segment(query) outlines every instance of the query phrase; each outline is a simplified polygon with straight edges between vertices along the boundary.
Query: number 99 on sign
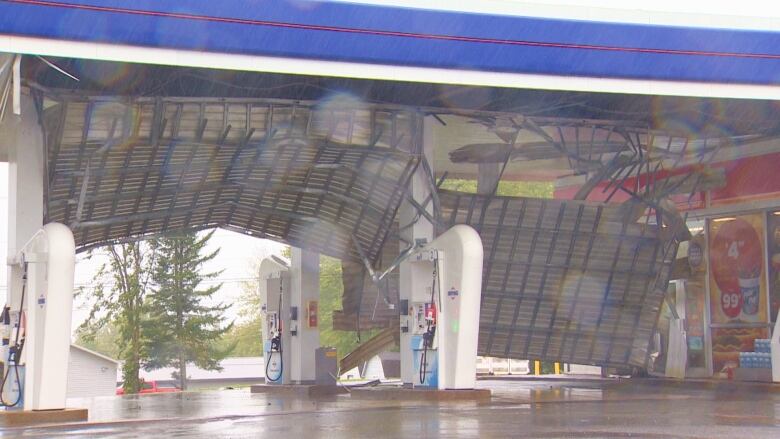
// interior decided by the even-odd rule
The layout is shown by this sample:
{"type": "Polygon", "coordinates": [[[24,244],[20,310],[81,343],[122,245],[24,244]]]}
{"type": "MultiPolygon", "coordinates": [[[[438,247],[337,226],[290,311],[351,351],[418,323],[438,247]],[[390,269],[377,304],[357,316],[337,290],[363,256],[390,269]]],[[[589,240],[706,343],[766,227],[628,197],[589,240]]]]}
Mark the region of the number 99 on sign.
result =
{"type": "Polygon", "coordinates": [[[742,303],[742,296],[740,292],[722,292],[721,297],[721,303],[722,309],[725,315],[731,318],[735,318],[741,313],[742,303]]]}

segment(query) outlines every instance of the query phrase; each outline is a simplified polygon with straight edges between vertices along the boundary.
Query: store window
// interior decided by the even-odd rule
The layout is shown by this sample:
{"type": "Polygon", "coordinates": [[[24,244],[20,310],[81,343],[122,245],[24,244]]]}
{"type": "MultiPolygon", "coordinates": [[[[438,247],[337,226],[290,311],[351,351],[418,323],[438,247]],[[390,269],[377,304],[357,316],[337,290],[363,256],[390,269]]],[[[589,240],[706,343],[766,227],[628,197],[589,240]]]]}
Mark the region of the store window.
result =
{"type": "Polygon", "coordinates": [[[765,262],[764,217],[762,213],[718,218],[709,221],[709,285],[713,372],[717,373],[739,367],[739,352],[753,352],[755,339],[768,337],[768,295],[764,268],[765,262]]]}

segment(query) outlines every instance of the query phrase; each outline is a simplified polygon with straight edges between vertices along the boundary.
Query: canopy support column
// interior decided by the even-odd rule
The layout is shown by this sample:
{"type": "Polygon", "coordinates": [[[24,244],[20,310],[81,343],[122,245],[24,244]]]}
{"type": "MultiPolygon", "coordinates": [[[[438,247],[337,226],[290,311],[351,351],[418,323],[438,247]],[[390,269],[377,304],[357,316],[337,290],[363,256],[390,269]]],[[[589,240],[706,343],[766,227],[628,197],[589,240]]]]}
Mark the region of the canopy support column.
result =
{"type": "MultiPolygon", "coordinates": [[[[418,270],[413,264],[400,264],[400,285],[399,294],[402,308],[401,313],[400,356],[401,379],[404,384],[411,385],[414,381],[414,361],[411,346],[411,331],[409,331],[410,319],[408,314],[414,290],[429,288],[431,283],[431,273],[418,270]],[[407,304],[404,310],[404,303],[407,304]]],[[[424,166],[419,166],[412,178],[410,183],[409,194],[418,204],[423,206],[428,213],[433,214],[433,203],[424,203],[431,196],[432,184],[424,166]]],[[[401,238],[410,243],[414,243],[419,240],[432,241],[434,236],[434,226],[425,216],[420,216],[415,223],[401,231],[401,238]]],[[[421,152],[429,164],[433,164],[433,152],[436,141],[435,131],[432,125],[441,123],[432,116],[425,116],[422,120],[422,133],[421,152]]],[[[402,226],[412,223],[418,215],[417,208],[410,201],[404,201],[401,205],[399,211],[399,221],[402,226]]],[[[435,175],[435,169],[429,171],[435,175]]]]}
{"type": "Polygon", "coordinates": [[[316,378],[315,361],[315,351],[320,347],[318,322],[319,287],[319,276],[320,272],[319,263],[320,257],[319,253],[292,247],[291,252],[291,311],[290,315],[291,351],[291,381],[295,384],[313,384],[316,378]]]}

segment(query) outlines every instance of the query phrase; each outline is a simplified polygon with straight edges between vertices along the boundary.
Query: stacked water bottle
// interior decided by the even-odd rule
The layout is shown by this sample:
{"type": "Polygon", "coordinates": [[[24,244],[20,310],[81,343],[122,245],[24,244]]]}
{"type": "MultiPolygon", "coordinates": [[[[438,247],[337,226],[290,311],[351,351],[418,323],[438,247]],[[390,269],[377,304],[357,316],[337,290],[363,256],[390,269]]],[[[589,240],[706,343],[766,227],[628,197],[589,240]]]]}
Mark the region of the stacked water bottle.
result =
{"type": "Polygon", "coordinates": [[[771,368],[770,339],[756,339],[754,342],[754,352],[740,352],[739,356],[740,368],[771,368]]]}

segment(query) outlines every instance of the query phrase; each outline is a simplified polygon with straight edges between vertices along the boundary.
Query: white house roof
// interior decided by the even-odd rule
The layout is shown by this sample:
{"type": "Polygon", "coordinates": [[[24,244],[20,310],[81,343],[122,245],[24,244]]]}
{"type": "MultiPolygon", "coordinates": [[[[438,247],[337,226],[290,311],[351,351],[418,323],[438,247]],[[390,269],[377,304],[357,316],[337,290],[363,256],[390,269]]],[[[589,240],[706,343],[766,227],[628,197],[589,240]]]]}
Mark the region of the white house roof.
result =
{"type": "Polygon", "coordinates": [[[107,356],[99,353],[78,345],[71,344],[71,349],[76,349],[106,361],[108,361],[118,365],[121,363],[117,360],[107,356]]]}

